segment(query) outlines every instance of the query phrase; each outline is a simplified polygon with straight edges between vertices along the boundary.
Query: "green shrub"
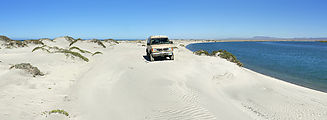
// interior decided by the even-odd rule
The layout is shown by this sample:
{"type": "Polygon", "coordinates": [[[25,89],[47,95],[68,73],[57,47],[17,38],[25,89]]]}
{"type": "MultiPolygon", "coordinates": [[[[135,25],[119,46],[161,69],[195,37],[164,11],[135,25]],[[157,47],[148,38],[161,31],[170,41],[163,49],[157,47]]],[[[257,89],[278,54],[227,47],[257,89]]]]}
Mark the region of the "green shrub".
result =
{"type": "MultiPolygon", "coordinates": [[[[231,62],[233,62],[237,64],[238,66],[243,67],[243,64],[238,60],[236,56],[235,56],[231,53],[225,50],[220,50],[216,52],[215,51],[212,52],[215,53],[213,52],[218,53],[219,53],[218,56],[227,60],[231,62]]],[[[214,55],[215,55],[215,54],[211,54],[214,55]]]]}
{"type": "Polygon", "coordinates": [[[197,50],[199,51],[195,51],[194,54],[198,55],[202,55],[203,54],[209,56],[209,53],[207,51],[203,50],[197,50]]]}
{"type": "Polygon", "coordinates": [[[229,61],[237,64],[238,66],[243,67],[243,63],[242,63],[238,60],[236,56],[235,56],[231,53],[225,50],[221,50],[221,49],[217,51],[212,51],[212,53],[208,53],[207,51],[203,50],[199,50],[194,52],[194,54],[198,55],[202,55],[203,54],[209,56],[216,56],[218,53],[218,56],[225,59],[229,61]]]}

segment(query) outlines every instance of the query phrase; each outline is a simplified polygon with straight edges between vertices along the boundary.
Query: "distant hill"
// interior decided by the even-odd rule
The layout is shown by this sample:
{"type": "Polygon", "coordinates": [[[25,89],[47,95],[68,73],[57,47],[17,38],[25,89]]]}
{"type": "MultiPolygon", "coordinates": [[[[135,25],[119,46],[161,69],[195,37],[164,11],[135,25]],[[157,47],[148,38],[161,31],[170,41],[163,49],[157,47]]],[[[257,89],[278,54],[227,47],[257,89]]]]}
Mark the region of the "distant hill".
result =
{"type": "Polygon", "coordinates": [[[251,38],[234,38],[220,39],[221,40],[327,40],[327,38],[280,38],[276,37],[262,36],[255,36],[251,38]]]}

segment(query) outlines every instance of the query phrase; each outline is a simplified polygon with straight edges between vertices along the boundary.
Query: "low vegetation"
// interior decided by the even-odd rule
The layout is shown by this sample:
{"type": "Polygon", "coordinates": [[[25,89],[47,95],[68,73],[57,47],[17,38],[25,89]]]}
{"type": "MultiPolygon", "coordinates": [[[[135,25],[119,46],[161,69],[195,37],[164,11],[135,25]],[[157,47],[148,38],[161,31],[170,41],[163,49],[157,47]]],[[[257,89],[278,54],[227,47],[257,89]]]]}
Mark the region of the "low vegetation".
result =
{"type": "Polygon", "coordinates": [[[102,41],[106,42],[110,42],[109,43],[113,42],[114,43],[119,44],[119,42],[113,39],[106,39],[102,41]]]}
{"type": "Polygon", "coordinates": [[[45,44],[41,41],[43,40],[38,39],[40,40],[24,40],[23,42],[27,44],[34,44],[43,45],[45,44]]]}
{"type": "Polygon", "coordinates": [[[64,37],[67,41],[71,42],[75,41],[75,39],[69,36],[64,36],[64,37]]]}
{"type": "Polygon", "coordinates": [[[25,42],[16,40],[10,40],[12,41],[7,41],[4,43],[2,44],[6,47],[4,48],[12,48],[23,47],[27,47],[28,46],[25,42]]]}
{"type": "Polygon", "coordinates": [[[199,55],[205,55],[209,56],[210,55],[207,51],[203,50],[197,50],[199,51],[195,51],[194,54],[199,55]]]}
{"type": "Polygon", "coordinates": [[[36,47],[31,51],[33,52],[40,49],[49,53],[51,53],[50,50],[49,50],[45,48],[44,49],[45,45],[44,45],[40,47],[36,47]]]}
{"type": "Polygon", "coordinates": [[[213,51],[210,53],[204,50],[199,50],[194,52],[194,54],[199,55],[215,56],[218,56],[225,59],[229,61],[237,64],[238,66],[243,67],[243,63],[242,63],[238,60],[236,56],[235,56],[231,53],[225,50],[221,50],[221,49],[217,51],[213,51]]]}
{"type": "Polygon", "coordinates": [[[72,52],[74,51],[63,49],[65,50],[56,51],[56,53],[63,53],[68,57],[72,57],[73,58],[77,57],[87,62],[89,61],[89,59],[77,52],[72,52]]]}
{"type": "Polygon", "coordinates": [[[33,66],[29,63],[19,63],[21,64],[16,64],[11,66],[9,69],[13,69],[13,68],[17,69],[21,69],[24,70],[29,73],[33,75],[33,77],[40,76],[44,76],[44,75],[38,68],[33,66]]]}
{"type": "Polygon", "coordinates": [[[82,39],[80,38],[77,39],[71,42],[69,46],[71,46],[77,42],[78,41],[82,41],[82,39]]]}
{"type": "Polygon", "coordinates": [[[45,44],[41,41],[45,39],[29,40],[25,40],[21,41],[17,40],[13,40],[5,36],[0,36],[0,42],[1,40],[3,44],[2,45],[6,47],[4,48],[12,48],[23,47],[27,47],[29,43],[30,44],[43,45],[45,44]]]}
{"type": "Polygon", "coordinates": [[[61,114],[66,116],[69,117],[69,113],[67,111],[59,109],[57,109],[55,110],[48,111],[42,112],[44,113],[42,114],[47,116],[53,114],[61,114]]]}
{"type": "Polygon", "coordinates": [[[74,47],[70,47],[69,50],[74,50],[74,49],[78,50],[82,53],[86,53],[93,54],[89,51],[80,49],[80,48],[73,46],[74,47]]]}
{"type": "Polygon", "coordinates": [[[91,55],[93,56],[97,54],[102,54],[102,52],[96,52],[91,55]]]}
{"type": "Polygon", "coordinates": [[[56,46],[51,47],[51,46],[44,45],[42,46],[36,47],[31,51],[33,52],[39,50],[45,51],[49,53],[62,53],[66,55],[67,57],[76,58],[76,57],[81,59],[87,62],[89,61],[89,59],[81,54],[81,53],[85,53],[89,54],[93,56],[97,54],[102,54],[101,52],[97,52],[93,53],[89,51],[81,49],[75,46],[68,48],[69,49],[60,48],[56,46]],[[74,50],[78,50],[78,52],[72,51],[74,50]]]}
{"type": "Polygon", "coordinates": [[[106,47],[100,40],[96,39],[92,39],[91,42],[96,43],[100,46],[102,46],[103,48],[107,48],[106,47]]]}

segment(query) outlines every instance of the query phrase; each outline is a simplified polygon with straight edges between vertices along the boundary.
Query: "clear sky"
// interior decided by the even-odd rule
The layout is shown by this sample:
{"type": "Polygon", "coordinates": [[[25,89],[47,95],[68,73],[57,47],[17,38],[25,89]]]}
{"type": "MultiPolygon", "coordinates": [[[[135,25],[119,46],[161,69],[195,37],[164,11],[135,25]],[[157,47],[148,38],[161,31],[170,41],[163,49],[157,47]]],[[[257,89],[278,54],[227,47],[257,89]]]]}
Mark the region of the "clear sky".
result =
{"type": "Polygon", "coordinates": [[[91,38],[144,39],[150,35],[167,35],[173,38],[217,39],[235,37],[269,36],[276,37],[327,37],[327,0],[132,0],[32,0],[1,0],[0,16],[0,35],[5,35],[11,38],[17,39],[28,38],[51,38],[68,35],[77,38],[91,38]]]}

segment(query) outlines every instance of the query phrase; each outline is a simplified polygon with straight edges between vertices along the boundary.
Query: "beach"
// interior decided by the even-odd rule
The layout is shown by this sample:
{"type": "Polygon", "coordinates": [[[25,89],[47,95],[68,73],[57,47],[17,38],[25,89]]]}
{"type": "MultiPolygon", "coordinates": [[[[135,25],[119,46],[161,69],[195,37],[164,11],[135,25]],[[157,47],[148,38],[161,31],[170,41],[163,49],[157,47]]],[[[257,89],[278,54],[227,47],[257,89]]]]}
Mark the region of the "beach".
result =
{"type": "MultiPolygon", "coordinates": [[[[7,120],[33,119],[38,120],[50,119],[85,120],[93,119],[98,120],[105,120],[109,119],[118,120],[184,120],[188,119],[205,120],[325,120],[327,116],[327,93],[314,90],[292,84],[246,69],[219,57],[201,56],[195,55],[184,46],[200,41],[175,40],[174,43],[177,48],[174,50],[175,60],[162,60],[151,62],[147,61],[145,50],[145,41],[119,41],[119,44],[111,42],[104,42],[105,48],[98,44],[87,41],[78,41],[72,45],[89,51],[92,53],[99,52],[103,53],[94,55],[85,53],[81,54],[88,58],[88,62],[78,58],[72,58],[60,53],[50,53],[40,50],[32,52],[33,48],[43,46],[30,44],[26,47],[12,48],[8,49],[1,46],[0,53],[0,119],[7,120]],[[28,63],[39,68],[45,75],[34,77],[25,71],[17,69],[9,69],[13,64],[28,63]],[[66,111],[70,115],[56,114],[49,114],[49,111],[58,109],[66,111]]],[[[51,41],[47,40],[43,41],[45,45],[63,48],[70,48],[71,41],[64,37],[60,37],[51,41]]]]}

